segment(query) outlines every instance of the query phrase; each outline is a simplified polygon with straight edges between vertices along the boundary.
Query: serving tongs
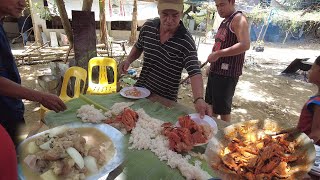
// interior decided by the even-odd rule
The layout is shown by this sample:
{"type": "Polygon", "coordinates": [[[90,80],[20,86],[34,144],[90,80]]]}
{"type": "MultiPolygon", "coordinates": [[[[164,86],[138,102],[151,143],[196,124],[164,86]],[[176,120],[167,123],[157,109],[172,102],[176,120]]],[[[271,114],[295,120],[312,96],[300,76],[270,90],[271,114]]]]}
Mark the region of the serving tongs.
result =
{"type": "Polygon", "coordinates": [[[291,127],[293,128],[288,128],[275,132],[268,132],[265,134],[272,136],[276,136],[284,134],[292,134],[300,132],[296,127],[291,127]]]}

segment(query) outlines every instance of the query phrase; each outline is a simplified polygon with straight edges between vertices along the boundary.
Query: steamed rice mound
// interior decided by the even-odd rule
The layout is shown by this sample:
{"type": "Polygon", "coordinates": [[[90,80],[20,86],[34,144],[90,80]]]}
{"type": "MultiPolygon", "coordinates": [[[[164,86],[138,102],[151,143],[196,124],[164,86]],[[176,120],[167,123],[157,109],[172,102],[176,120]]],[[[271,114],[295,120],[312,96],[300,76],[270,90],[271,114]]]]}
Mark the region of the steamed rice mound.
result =
{"type": "Polygon", "coordinates": [[[102,110],[95,109],[93,105],[84,105],[80,107],[81,108],[77,110],[77,117],[82,118],[80,119],[84,122],[97,123],[102,123],[100,122],[104,120],[107,118],[103,115],[102,110]]]}
{"type": "Polygon", "coordinates": [[[188,180],[195,179],[199,180],[210,179],[211,177],[206,171],[202,170],[200,166],[202,162],[196,161],[194,166],[187,161],[190,159],[190,155],[185,156],[185,157],[169,149],[169,144],[168,140],[165,136],[161,135],[161,131],[162,127],[161,126],[164,122],[160,120],[151,117],[145,113],[143,109],[139,109],[137,112],[139,116],[139,119],[135,127],[132,131],[129,140],[130,145],[129,149],[139,149],[137,150],[145,149],[143,150],[149,149],[162,161],[167,161],[167,163],[171,168],[175,168],[179,169],[183,176],[188,180]]]}

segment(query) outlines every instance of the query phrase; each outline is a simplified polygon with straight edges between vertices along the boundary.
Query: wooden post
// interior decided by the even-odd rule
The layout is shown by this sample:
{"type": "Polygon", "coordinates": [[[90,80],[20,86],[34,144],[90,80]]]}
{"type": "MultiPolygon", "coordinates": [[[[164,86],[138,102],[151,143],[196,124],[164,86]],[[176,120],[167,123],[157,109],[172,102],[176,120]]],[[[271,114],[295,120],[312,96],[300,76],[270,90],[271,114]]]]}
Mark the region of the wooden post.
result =
{"type": "Polygon", "coordinates": [[[107,50],[109,49],[108,42],[107,26],[106,21],[106,15],[105,8],[106,4],[105,0],[99,0],[100,17],[100,43],[105,44],[107,50]]]}
{"type": "Polygon", "coordinates": [[[66,10],[64,0],[55,0],[56,2],[57,7],[60,15],[61,21],[67,36],[70,44],[69,47],[69,51],[68,49],[65,61],[66,62],[68,61],[68,57],[73,47],[74,43],[73,38],[73,34],[70,22],[69,21],[66,10]]]}
{"type": "Polygon", "coordinates": [[[95,19],[94,12],[82,11],[72,11],[72,18],[73,22],[72,25],[74,36],[74,45],[75,61],[75,65],[83,68],[86,69],[88,68],[88,61],[92,58],[97,56],[96,43],[96,32],[95,19]]]}
{"type": "Polygon", "coordinates": [[[83,0],[82,12],[83,11],[91,11],[92,7],[93,0],[83,0]]]}
{"type": "Polygon", "coordinates": [[[135,43],[137,34],[137,0],[134,0],[134,4],[133,8],[132,19],[131,29],[131,33],[129,41],[129,44],[132,45],[135,43]]]}

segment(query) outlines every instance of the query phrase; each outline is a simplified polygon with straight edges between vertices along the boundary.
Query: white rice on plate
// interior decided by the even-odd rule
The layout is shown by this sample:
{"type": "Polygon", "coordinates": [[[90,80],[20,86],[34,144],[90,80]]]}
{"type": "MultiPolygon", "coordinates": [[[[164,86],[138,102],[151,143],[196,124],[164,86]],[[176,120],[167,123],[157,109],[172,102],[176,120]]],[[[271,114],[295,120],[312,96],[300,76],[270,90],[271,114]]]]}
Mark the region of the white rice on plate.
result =
{"type": "Polygon", "coordinates": [[[137,150],[145,149],[149,149],[162,161],[167,161],[167,165],[168,165],[172,168],[178,168],[184,177],[189,180],[193,179],[202,180],[206,179],[210,179],[211,176],[205,171],[201,169],[201,161],[196,161],[194,166],[187,161],[191,158],[190,155],[185,156],[185,157],[169,149],[169,144],[168,140],[165,136],[161,135],[161,131],[162,127],[161,126],[164,122],[160,120],[151,117],[145,113],[143,109],[139,109],[137,112],[139,116],[138,123],[137,121],[136,126],[132,131],[129,140],[130,145],[129,149],[139,149],[137,150]]]}

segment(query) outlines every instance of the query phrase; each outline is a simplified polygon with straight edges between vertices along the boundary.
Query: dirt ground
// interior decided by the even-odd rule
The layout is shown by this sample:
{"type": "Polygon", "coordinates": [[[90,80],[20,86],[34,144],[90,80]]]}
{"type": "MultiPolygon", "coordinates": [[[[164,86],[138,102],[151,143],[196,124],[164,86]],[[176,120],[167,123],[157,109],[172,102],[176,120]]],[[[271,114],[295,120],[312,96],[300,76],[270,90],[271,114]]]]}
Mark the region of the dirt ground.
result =
{"type": "MultiPolygon", "coordinates": [[[[310,84],[306,81],[304,72],[300,71],[295,74],[288,76],[281,75],[280,72],[293,60],[298,56],[314,57],[319,54],[320,44],[316,41],[311,44],[303,42],[297,43],[289,43],[285,45],[279,44],[265,44],[265,52],[257,53],[251,50],[246,55],[246,63],[243,70],[243,74],[240,78],[235,93],[232,110],[232,123],[236,122],[254,119],[272,119],[277,121],[281,126],[288,127],[296,126],[301,109],[308,97],[316,93],[316,87],[310,84]]],[[[36,83],[37,78],[44,68],[49,68],[48,64],[40,64],[36,65],[27,65],[19,66],[19,70],[22,78],[22,85],[34,89],[39,89],[36,83]]],[[[27,126],[23,131],[22,134],[28,133],[31,127],[35,126],[40,119],[39,110],[39,104],[34,102],[24,101],[25,105],[25,118],[27,126]]],[[[191,88],[190,84],[183,84],[180,89],[178,102],[193,107],[191,88]]],[[[207,49],[212,47],[212,44],[203,44],[199,46],[199,58],[202,62],[207,55],[201,52],[207,52],[207,49]]],[[[204,84],[206,85],[207,78],[204,74],[204,84]]]]}

